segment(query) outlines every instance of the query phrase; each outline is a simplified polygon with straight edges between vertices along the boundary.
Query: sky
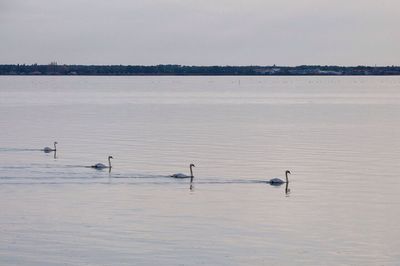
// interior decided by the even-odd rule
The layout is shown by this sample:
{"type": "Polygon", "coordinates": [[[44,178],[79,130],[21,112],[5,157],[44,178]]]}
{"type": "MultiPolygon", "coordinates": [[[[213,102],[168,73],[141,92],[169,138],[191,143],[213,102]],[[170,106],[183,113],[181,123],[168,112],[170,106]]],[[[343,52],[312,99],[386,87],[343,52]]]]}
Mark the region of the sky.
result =
{"type": "Polygon", "coordinates": [[[167,64],[198,65],[283,65],[291,66],[308,64],[329,65],[400,65],[400,0],[141,0],[0,0],[0,64],[45,64],[55,61],[59,64],[117,64],[144,65],[167,64]]]}

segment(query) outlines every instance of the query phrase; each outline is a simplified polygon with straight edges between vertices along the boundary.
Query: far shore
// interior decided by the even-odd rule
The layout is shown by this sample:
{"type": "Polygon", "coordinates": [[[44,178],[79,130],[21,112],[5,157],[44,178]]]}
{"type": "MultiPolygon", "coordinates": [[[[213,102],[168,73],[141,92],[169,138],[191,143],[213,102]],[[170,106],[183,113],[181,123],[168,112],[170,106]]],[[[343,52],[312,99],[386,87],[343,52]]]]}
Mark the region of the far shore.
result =
{"type": "Polygon", "coordinates": [[[56,75],[61,76],[395,76],[400,75],[400,66],[327,66],[313,65],[291,66],[278,66],[274,65],[270,66],[196,66],[174,65],[156,65],[152,66],[136,65],[60,65],[55,62],[45,65],[31,64],[33,65],[19,64],[0,64],[0,75],[15,75],[20,76],[24,75],[35,76],[52,76],[56,75]]]}

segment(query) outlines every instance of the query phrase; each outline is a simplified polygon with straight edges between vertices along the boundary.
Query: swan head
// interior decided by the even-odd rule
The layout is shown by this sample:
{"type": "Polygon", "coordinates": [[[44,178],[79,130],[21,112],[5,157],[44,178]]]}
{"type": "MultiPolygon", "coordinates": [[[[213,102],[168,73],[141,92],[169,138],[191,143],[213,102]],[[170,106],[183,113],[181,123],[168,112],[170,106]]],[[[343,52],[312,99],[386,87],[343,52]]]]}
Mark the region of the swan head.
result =
{"type": "Polygon", "coordinates": [[[288,170],[287,169],[285,173],[286,181],[287,185],[289,182],[288,174],[290,174],[292,173],[288,170]]]}
{"type": "Polygon", "coordinates": [[[55,140],[54,145],[58,144],[57,140],[56,142],[55,140]]]}
{"type": "Polygon", "coordinates": [[[108,156],[108,161],[109,165],[108,169],[109,167],[109,172],[111,172],[111,167],[112,169],[111,163],[111,159],[113,159],[113,157],[112,156],[108,156]]]}
{"type": "Polygon", "coordinates": [[[195,165],[194,164],[190,164],[190,167],[195,167],[195,165]]]}

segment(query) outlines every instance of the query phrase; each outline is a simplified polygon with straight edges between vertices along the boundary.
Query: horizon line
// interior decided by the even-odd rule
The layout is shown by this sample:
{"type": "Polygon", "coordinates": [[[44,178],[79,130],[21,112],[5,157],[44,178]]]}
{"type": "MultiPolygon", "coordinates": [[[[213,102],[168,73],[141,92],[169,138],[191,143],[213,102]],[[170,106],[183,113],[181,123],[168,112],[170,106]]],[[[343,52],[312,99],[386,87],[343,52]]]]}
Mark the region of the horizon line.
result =
{"type": "Polygon", "coordinates": [[[216,64],[208,65],[182,64],[172,63],[148,64],[83,64],[75,63],[71,64],[59,63],[55,61],[48,63],[0,63],[0,66],[11,65],[18,66],[16,65],[41,66],[55,65],[60,66],[140,66],[145,67],[166,66],[170,66],[193,67],[285,67],[289,68],[304,67],[341,67],[345,68],[364,67],[374,67],[378,68],[387,67],[400,67],[400,65],[376,65],[378,64],[372,65],[346,65],[324,64],[310,64],[288,65],[279,65],[275,64],[269,65],[249,64],[245,65],[229,65],[231,64],[221,65],[216,64]]]}

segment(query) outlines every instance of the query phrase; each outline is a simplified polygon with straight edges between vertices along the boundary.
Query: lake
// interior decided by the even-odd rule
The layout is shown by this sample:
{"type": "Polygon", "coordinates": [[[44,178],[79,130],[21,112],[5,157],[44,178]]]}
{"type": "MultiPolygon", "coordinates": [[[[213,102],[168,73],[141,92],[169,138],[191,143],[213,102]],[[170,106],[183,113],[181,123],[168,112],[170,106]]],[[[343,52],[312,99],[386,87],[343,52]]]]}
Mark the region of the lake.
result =
{"type": "Polygon", "coordinates": [[[400,77],[118,77],[0,76],[0,265],[398,265],[400,260],[400,181],[398,168],[400,164],[400,77]],[[274,177],[285,179],[285,170],[290,170],[288,192],[285,186],[271,186],[266,181],[274,177]],[[175,179],[168,176],[175,173],[189,174],[190,163],[195,164],[192,188],[189,179],[175,179]],[[106,164],[108,155],[113,155],[111,172],[87,167],[99,162],[106,164]],[[52,147],[54,141],[58,141],[57,154],[40,151],[46,146],[52,147]]]}

